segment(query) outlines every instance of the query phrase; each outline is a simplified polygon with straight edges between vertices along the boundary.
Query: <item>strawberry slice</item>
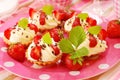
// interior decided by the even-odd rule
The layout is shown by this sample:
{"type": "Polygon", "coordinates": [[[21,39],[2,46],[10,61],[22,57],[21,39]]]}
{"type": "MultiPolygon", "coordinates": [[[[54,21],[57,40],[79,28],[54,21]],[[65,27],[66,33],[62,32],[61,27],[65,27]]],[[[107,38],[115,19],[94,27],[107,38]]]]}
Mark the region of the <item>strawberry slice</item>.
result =
{"type": "Polygon", "coordinates": [[[107,36],[107,31],[103,29],[101,29],[100,34],[99,32],[98,36],[100,40],[105,40],[107,36]]]}
{"type": "Polygon", "coordinates": [[[42,35],[36,35],[34,38],[34,43],[37,44],[38,44],[40,39],[41,39],[42,35]]]}
{"type": "Polygon", "coordinates": [[[90,40],[89,46],[91,47],[95,47],[97,45],[97,41],[95,37],[94,36],[90,34],[89,37],[89,42],[90,40]]]}
{"type": "Polygon", "coordinates": [[[13,29],[14,28],[9,28],[4,31],[4,36],[9,40],[11,32],[13,29]]]}
{"type": "Polygon", "coordinates": [[[29,15],[32,19],[33,18],[33,14],[37,11],[32,8],[30,8],[29,11],[29,15]]]}
{"type": "Polygon", "coordinates": [[[59,30],[56,28],[52,29],[51,28],[50,33],[51,37],[53,38],[55,42],[61,41],[59,40],[61,39],[60,36],[61,35],[59,30]]]}
{"type": "Polygon", "coordinates": [[[94,19],[90,17],[88,17],[86,21],[88,22],[90,26],[95,26],[97,23],[98,22],[94,19]]]}
{"type": "Polygon", "coordinates": [[[52,49],[54,50],[54,54],[57,55],[60,53],[60,49],[56,46],[55,45],[51,45],[52,49]]]}
{"type": "Polygon", "coordinates": [[[39,46],[35,46],[37,47],[32,48],[30,56],[34,59],[37,60],[39,60],[41,56],[41,47],[39,46]]]}
{"type": "Polygon", "coordinates": [[[42,12],[41,10],[40,17],[39,21],[41,25],[44,25],[45,24],[45,20],[46,16],[45,12],[42,12]]]}
{"type": "Polygon", "coordinates": [[[81,24],[80,23],[80,19],[77,17],[76,16],[74,23],[73,21],[73,25],[71,26],[75,27],[76,26],[80,26],[81,24]]]}
{"type": "Polygon", "coordinates": [[[8,56],[9,55],[14,59],[20,62],[24,62],[25,58],[25,53],[26,49],[25,45],[19,43],[19,44],[10,45],[7,51],[8,52],[8,56]]]}
{"type": "Polygon", "coordinates": [[[38,31],[39,31],[37,26],[34,24],[28,24],[28,26],[30,29],[35,31],[36,34],[38,31]]]}
{"type": "Polygon", "coordinates": [[[65,19],[66,17],[66,12],[63,10],[54,10],[53,12],[54,16],[58,19],[56,20],[62,21],[63,20],[67,20],[65,19]]]}

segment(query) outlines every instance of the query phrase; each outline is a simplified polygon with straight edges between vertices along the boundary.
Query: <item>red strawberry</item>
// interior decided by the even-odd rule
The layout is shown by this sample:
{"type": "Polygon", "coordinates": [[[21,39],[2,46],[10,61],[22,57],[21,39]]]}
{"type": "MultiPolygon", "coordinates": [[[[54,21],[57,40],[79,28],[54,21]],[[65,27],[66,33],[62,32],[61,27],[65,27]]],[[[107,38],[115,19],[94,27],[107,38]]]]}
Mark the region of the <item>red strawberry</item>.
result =
{"type": "Polygon", "coordinates": [[[120,38],[120,21],[118,20],[112,20],[108,23],[107,27],[107,31],[109,39],[110,38],[120,38]]]}
{"type": "Polygon", "coordinates": [[[95,26],[97,23],[98,22],[94,19],[90,17],[88,17],[86,21],[88,22],[90,26],[95,26]]]}
{"type": "Polygon", "coordinates": [[[56,46],[55,45],[51,45],[52,49],[54,50],[54,54],[57,55],[60,53],[60,49],[56,46]]]}
{"type": "Polygon", "coordinates": [[[9,46],[8,51],[7,51],[10,56],[14,59],[20,62],[23,62],[25,59],[25,55],[26,47],[22,44],[18,44],[20,43],[9,46]]]}
{"type": "Polygon", "coordinates": [[[39,60],[41,56],[41,47],[39,46],[35,46],[37,47],[32,48],[30,56],[34,59],[37,60],[39,60]]]}
{"type": "Polygon", "coordinates": [[[63,10],[54,10],[53,13],[57,19],[57,20],[61,21],[64,20],[64,19],[66,15],[65,11],[63,10]]]}
{"type": "Polygon", "coordinates": [[[41,11],[40,16],[40,17],[39,21],[41,25],[44,25],[45,23],[46,14],[45,13],[41,11]]]}
{"type": "Polygon", "coordinates": [[[99,32],[98,36],[100,40],[105,40],[107,36],[107,34],[106,30],[102,29],[101,28],[100,34],[99,32]]]}
{"type": "Polygon", "coordinates": [[[80,23],[80,19],[77,17],[76,16],[74,23],[73,21],[73,25],[71,26],[75,27],[76,26],[80,26],[81,24],[80,23]]]}
{"type": "Polygon", "coordinates": [[[4,31],[4,35],[8,40],[10,38],[11,30],[12,32],[13,28],[9,28],[4,31]]]}
{"type": "Polygon", "coordinates": [[[35,31],[36,34],[38,31],[39,31],[37,26],[34,24],[28,24],[28,26],[30,29],[35,31]]]}
{"type": "Polygon", "coordinates": [[[53,38],[55,42],[61,41],[59,40],[61,39],[60,36],[61,35],[59,29],[55,28],[53,29],[51,29],[50,32],[51,37],[53,38]]]}
{"type": "Polygon", "coordinates": [[[30,8],[29,11],[29,15],[32,19],[33,18],[33,14],[37,11],[32,8],[30,8]]]}
{"type": "Polygon", "coordinates": [[[37,44],[38,44],[39,40],[41,39],[42,35],[36,35],[34,38],[34,43],[37,44]]]}
{"type": "Polygon", "coordinates": [[[94,36],[90,34],[89,37],[89,42],[90,40],[89,46],[91,47],[95,47],[97,45],[97,41],[95,37],[94,36]]]}
{"type": "Polygon", "coordinates": [[[82,65],[78,63],[78,62],[74,64],[72,58],[71,60],[71,55],[67,54],[69,55],[66,55],[64,60],[65,66],[71,70],[78,70],[82,68],[82,65]]]}

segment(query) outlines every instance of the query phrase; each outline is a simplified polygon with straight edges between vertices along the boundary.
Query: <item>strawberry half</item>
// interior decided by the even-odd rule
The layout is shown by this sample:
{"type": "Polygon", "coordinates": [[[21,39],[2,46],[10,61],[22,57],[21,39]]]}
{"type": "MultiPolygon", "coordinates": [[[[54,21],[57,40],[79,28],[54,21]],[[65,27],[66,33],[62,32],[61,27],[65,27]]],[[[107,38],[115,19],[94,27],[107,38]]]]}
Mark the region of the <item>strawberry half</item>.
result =
{"type": "Polygon", "coordinates": [[[59,29],[55,28],[53,29],[51,29],[50,32],[51,37],[53,38],[55,42],[56,42],[60,41],[61,37],[59,36],[61,35],[59,29]]]}
{"type": "Polygon", "coordinates": [[[29,11],[29,15],[32,19],[33,18],[33,14],[37,11],[32,8],[30,8],[29,11]]]}
{"type": "Polygon", "coordinates": [[[41,25],[44,25],[45,24],[45,20],[46,16],[45,12],[42,12],[41,10],[40,17],[39,21],[41,25]]]}
{"type": "Polygon", "coordinates": [[[39,60],[41,56],[41,47],[39,46],[35,46],[37,47],[32,48],[30,56],[34,59],[37,60],[39,60]]]}
{"type": "Polygon", "coordinates": [[[41,39],[42,35],[36,35],[34,38],[34,43],[37,44],[38,44],[39,40],[41,39]]]}
{"type": "Polygon", "coordinates": [[[66,14],[64,10],[54,10],[53,12],[54,16],[58,19],[57,20],[61,21],[65,19],[66,18],[66,14]]]}
{"type": "Polygon", "coordinates": [[[52,49],[54,50],[54,54],[57,55],[60,53],[60,49],[56,46],[55,45],[51,45],[52,49]]]}
{"type": "Polygon", "coordinates": [[[14,28],[9,28],[4,31],[4,36],[9,40],[11,32],[13,29],[14,28]]]}
{"type": "Polygon", "coordinates": [[[17,44],[16,44],[9,46],[8,51],[7,49],[8,55],[9,55],[14,59],[20,62],[23,62],[25,59],[25,53],[26,49],[25,45],[19,43],[17,44]]]}
{"type": "Polygon", "coordinates": [[[98,22],[94,19],[90,17],[88,17],[86,21],[88,22],[90,26],[95,26],[97,23],[98,22]]]}
{"type": "Polygon", "coordinates": [[[107,31],[103,29],[101,29],[100,34],[99,32],[98,36],[100,40],[105,40],[107,36],[107,31]]]}
{"type": "Polygon", "coordinates": [[[94,36],[90,34],[89,37],[89,42],[90,40],[89,46],[91,47],[95,47],[97,45],[97,41],[95,37],[94,36]]]}
{"type": "Polygon", "coordinates": [[[28,26],[30,29],[35,31],[36,34],[39,30],[38,27],[34,24],[28,24],[28,26]]]}

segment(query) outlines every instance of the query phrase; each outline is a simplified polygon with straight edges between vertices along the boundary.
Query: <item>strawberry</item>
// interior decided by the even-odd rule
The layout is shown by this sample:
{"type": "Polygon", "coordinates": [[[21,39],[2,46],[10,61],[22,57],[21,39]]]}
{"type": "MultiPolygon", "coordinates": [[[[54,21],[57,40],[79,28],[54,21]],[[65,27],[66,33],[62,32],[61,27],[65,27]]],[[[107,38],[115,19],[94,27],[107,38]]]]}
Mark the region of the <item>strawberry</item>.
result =
{"type": "Polygon", "coordinates": [[[51,45],[52,49],[54,50],[54,54],[57,55],[60,53],[60,49],[55,45],[51,45]]]}
{"type": "Polygon", "coordinates": [[[41,25],[44,25],[45,24],[45,20],[46,16],[45,12],[42,12],[41,10],[40,17],[39,21],[41,25]]]}
{"type": "Polygon", "coordinates": [[[95,26],[97,23],[98,22],[94,19],[90,17],[89,16],[86,20],[90,26],[95,26]]]}
{"type": "Polygon", "coordinates": [[[89,42],[90,40],[89,46],[91,47],[95,47],[97,45],[97,41],[95,37],[94,36],[90,34],[89,37],[89,42]]]}
{"type": "Polygon", "coordinates": [[[37,11],[32,8],[30,8],[29,11],[29,15],[32,19],[33,18],[33,14],[37,11]]]}
{"type": "Polygon", "coordinates": [[[120,21],[118,20],[112,20],[108,23],[107,27],[107,31],[109,39],[110,38],[120,38],[120,21]]]}
{"type": "Polygon", "coordinates": [[[56,42],[60,41],[61,37],[60,38],[61,33],[60,35],[60,30],[56,28],[55,28],[53,29],[52,29],[49,31],[51,36],[54,40],[56,42]]]}
{"type": "Polygon", "coordinates": [[[78,70],[82,68],[82,65],[78,63],[78,62],[74,64],[73,60],[71,58],[71,54],[70,56],[69,54],[65,56],[64,62],[66,67],[71,70],[78,70]]]}
{"type": "Polygon", "coordinates": [[[9,28],[4,31],[4,35],[8,40],[10,38],[11,30],[12,32],[13,28],[9,28]]]}
{"type": "Polygon", "coordinates": [[[99,32],[98,36],[100,40],[105,40],[107,36],[107,31],[105,29],[101,29],[100,34],[99,32]]]}
{"type": "Polygon", "coordinates": [[[25,59],[25,53],[26,49],[25,45],[18,43],[19,44],[14,44],[9,46],[8,51],[7,49],[8,55],[9,55],[14,59],[20,62],[23,62],[25,59]]]}
{"type": "Polygon", "coordinates": [[[76,16],[74,23],[73,21],[73,25],[71,26],[75,27],[76,26],[80,26],[81,24],[80,23],[80,19],[77,17],[76,16]]]}
{"type": "Polygon", "coordinates": [[[38,44],[39,40],[41,39],[42,35],[36,35],[34,38],[34,43],[37,44],[38,44]]]}
{"type": "Polygon", "coordinates": [[[57,20],[61,21],[65,19],[66,15],[65,11],[63,10],[54,10],[53,12],[54,16],[58,19],[57,20]]]}
{"type": "Polygon", "coordinates": [[[41,47],[39,46],[35,46],[37,47],[32,48],[30,56],[34,59],[37,60],[39,60],[41,56],[41,47]]]}
{"type": "Polygon", "coordinates": [[[32,23],[28,24],[28,26],[30,29],[35,31],[36,34],[38,31],[39,31],[37,26],[34,24],[30,24],[32,23]]]}

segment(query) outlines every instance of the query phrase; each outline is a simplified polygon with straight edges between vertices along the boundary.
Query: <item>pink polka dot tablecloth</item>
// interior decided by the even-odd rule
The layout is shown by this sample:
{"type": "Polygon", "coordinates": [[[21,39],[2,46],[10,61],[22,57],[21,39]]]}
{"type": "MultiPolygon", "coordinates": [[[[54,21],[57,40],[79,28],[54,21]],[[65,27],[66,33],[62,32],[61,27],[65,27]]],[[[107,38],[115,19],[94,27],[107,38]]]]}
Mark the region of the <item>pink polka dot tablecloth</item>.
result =
{"type": "MultiPolygon", "coordinates": [[[[7,48],[4,43],[3,40],[3,34],[4,30],[8,28],[9,27],[14,26],[15,23],[22,17],[26,17],[29,15],[22,13],[14,15],[13,15],[8,19],[5,21],[0,21],[1,22],[0,27],[0,79],[2,80],[10,75],[11,75],[11,73],[16,75],[20,77],[16,77],[16,80],[28,79],[51,80],[64,80],[66,79],[71,80],[86,79],[95,76],[104,72],[105,72],[110,69],[120,61],[120,39],[107,39],[107,41],[108,47],[106,51],[100,55],[99,59],[91,65],[92,64],[87,63],[84,65],[87,65],[80,70],[78,71],[73,71],[69,70],[61,64],[56,64],[55,66],[49,67],[40,67],[36,65],[29,63],[31,62],[25,61],[24,63],[20,63],[14,60],[10,57],[8,56],[7,51],[6,53],[7,48]]],[[[114,76],[113,80],[118,80],[118,77],[120,74],[118,71],[117,75],[114,76]]],[[[106,26],[107,22],[104,22],[100,25],[105,26],[106,26]]],[[[26,10],[28,10],[27,8],[26,10]]]]}

